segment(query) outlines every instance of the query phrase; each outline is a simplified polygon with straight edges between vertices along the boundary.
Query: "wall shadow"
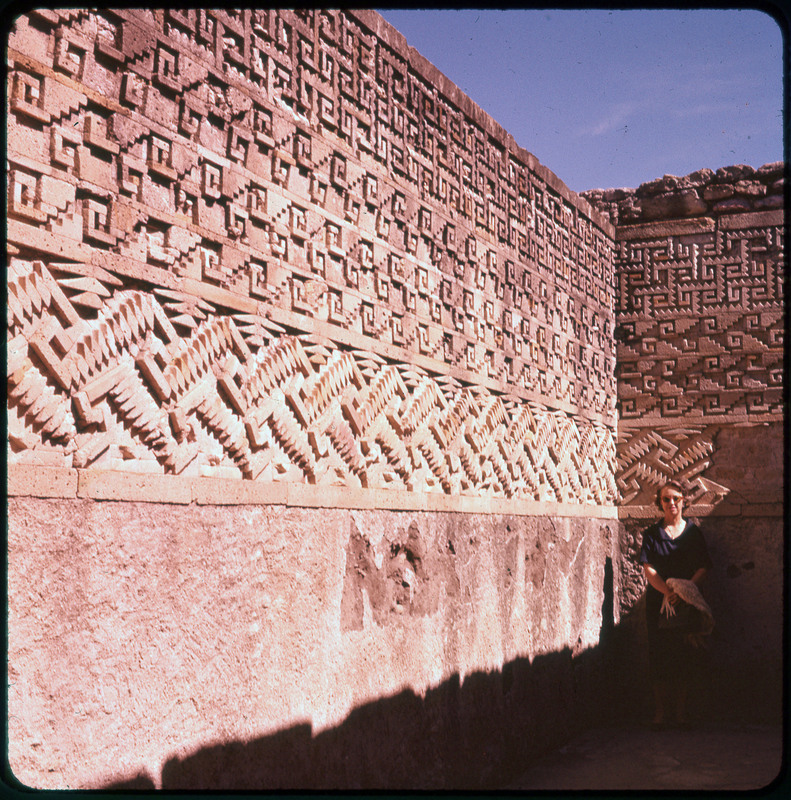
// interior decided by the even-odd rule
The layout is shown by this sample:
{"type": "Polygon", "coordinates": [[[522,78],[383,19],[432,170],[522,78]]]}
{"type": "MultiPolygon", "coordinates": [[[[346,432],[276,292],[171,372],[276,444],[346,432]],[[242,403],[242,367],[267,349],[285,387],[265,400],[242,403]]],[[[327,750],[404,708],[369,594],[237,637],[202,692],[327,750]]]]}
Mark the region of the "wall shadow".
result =
{"type": "Polygon", "coordinates": [[[154,781],[145,772],[141,772],[134,776],[116,781],[101,787],[104,790],[110,789],[116,791],[134,791],[145,792],[156,789],[154,781]]]}
{"type": "MultiPolygon", "coordinates": [[[[410,690],[357,707],[340,725],[313,735],[310,724],[301,724],[258,739],[206,745],[187,757],[167,760],[161,774],[162,790],[498,790],[509,785],[545,755],[584,730],[648,719],[651,712],[651,694],[647,679],[643,599],[615,625],[612,561],[607,561],[599,645],[574,654],[569,648],[507,663],[501,671],[471,673],[462,682],[457,674],[421,696],[410,690]]],[[[153,781],[142,773],[135,778],[108,784],[103,789],[136,790],[155,787],[153,781]]],[[[691,711],[706,715],[709,700],[702,686],[692,692],[691,711]]]]}
{"type": "MultiPolygon", "coordinates": [[[[615,635],[612,561],[605,566],[603,617],[600,645],[574,654],[570,649],[510,661],[501,671],[471,673],[461,680],[457,674],[421,696],[410,690],[360,706],[338,726],[313,735],[310,725],[302,724],[253,740],[211,744],[184,758],[170,758],[163,767],[160,788],[170,790],[330,790],[413,789],[434,790],[489,790],[502,788],[522,774],[539,757],[557,747],[585,728],[610,722],[617,716],[621,705],[612,701],[618,684],[611,664],[615,635]]],[[[105,789],[130,790],[154,787],[150,777],[143,776],[106,785],[105,789]]]]}
{"type": "Polygon", "coordinates": [[[185,758],[168,760],[162,771],[162,788],[170,790],[365,789],[497,789],[522,773],[531,760],[564,742],[601,710],[603,672],[598,654],[586,652],[574,658],[569,650],[510,662],[501,672],[468,674],[462,683],[457,675],[420,697],[411,690],[355,708],[341,725],[313,736],[308,723],[248,742],[234,742],[208,746],[185,758]]]}
{"type": "MultiPolygon", "coordinates": [[[[716,626],[704,649],[696,652],[696,666],[691,679],[687,702],[688,713],[691,719],[713,724],[732,725],[782,724],[784,712],[783,689],[785,675],[781,665],[775,666],[760,658],[734,663],[722,656],[733,644],[733,633],[726,628],[716,626]]],[[[612,719],[618,723],[649,719],[653,712],[651,687],[648,678],[647,637],[645,621],[645,596],[644,592],[631,609],[623,613],[608,642],[608,659],[613,671],[612,694],[612,719]]]]}

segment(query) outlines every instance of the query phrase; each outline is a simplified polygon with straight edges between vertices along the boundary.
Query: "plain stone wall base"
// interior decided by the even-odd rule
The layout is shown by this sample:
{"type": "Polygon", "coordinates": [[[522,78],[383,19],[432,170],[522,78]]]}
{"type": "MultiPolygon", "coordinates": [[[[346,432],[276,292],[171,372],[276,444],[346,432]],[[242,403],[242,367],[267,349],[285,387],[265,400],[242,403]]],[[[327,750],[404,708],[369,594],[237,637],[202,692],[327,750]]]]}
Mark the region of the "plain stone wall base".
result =
{"type": "Polygon", "coordinates": [[[9,764],[18,781],[35,788],[82,788],[121,784],[203,788],[403,788],[492,787],[527,757],[559,742],[589,716],[598,717],[609,674],[601,641],[613,630],[620,533],[614,519],[548,518],[433,512],[172,504],[12,497],[9,502],[9,764]]]}

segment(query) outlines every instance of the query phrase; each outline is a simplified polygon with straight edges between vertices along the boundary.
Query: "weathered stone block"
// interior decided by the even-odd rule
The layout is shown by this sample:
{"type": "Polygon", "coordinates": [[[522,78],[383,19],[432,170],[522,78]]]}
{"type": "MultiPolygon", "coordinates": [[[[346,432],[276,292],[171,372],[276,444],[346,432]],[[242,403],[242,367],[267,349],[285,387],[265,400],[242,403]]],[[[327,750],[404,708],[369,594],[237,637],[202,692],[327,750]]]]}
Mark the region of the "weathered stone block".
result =
{"type": "Polygon", "coordinates": [[[77,470],[32,464],[9,464],[7,490],[10,497],[16,496],[66,498],[76,498],[77,492],[78,475],[77,470]]]}
{"type": "Polygon", "coordinates": [[[161,503],[189,504],[192,500],[190,484],[181,478],[175,476],[122,473],[118,472],[105,472],[98,470],[79,470],[78,497],[95,500],[115,500],[152,502],[152,498],[161,503]]]}
{"type": "Polygon", "coordinates": [[[669,193],[646,197],[641,200],[642,215],[648,219],[683,217],[700,215],[705,213],[708,208],[706,202],[702,200],[694,189],[686,189],[679,192],[669,193]]]}
{"type": "Polygon", "coordinates": [[[719,185],[715,184],[706,185],[703,191],[703,195],[704,199],[714,201],[722,200],[733,196],[735,192],[734,186],[727,184],[723,184],[719,185]]]}
{"type": "Polygon", "coordinates": [[[734,182],[752,177],[756,172],[755,168],[748,165],[741,164],[732,166],[719,168],[716,172],[715,180],[722,183],[727,182],[734,182]]]}

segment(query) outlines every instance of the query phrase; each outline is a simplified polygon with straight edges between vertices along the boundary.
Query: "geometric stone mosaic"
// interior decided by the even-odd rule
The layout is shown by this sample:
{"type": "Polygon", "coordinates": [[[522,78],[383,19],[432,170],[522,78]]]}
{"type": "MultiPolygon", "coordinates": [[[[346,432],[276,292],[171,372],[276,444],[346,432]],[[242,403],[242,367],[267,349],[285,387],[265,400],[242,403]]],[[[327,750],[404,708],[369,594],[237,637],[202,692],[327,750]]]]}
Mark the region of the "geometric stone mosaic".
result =
{"type": "Polygon", "coordinates": [[[632,428],[620,426],[617,443],[617,485],[621,503],[631,505],[654,506],[656,492],[669,478],[685,482],[691,489],[687,502],[715,505],[729,493],[728,489],[704,477],[706,471],[711,465],[714,452],[717,426],[710,425],[698,427],[679,427],[659,426],[632,428]]]}
{"type": "Polygon", "coordinates": [[[768,215],[746,214],[709,221],[709,231],[622,242],[616,254],[619,281],[617,369],[620,419],[625,420],[652,417],[723,417],[729,415],[781,415],[783,407],[784,298],[783,214],[774,212],[772,224],[767,224],[768,215]]]}
{"type": "Polygon", "coordinates": [[[11,240],[25,247],[43,230],[50,234],[38,247],[69,252],[69,258],[168,288],[193,282],[189,294],[231,295],[305,316],[309,281],[325,283],[328,323],[470,373],[473,377],[516,387],[555,406],[576,407],[614,424],[612,242],[588,208],[429,65],[414,66],[401,43],[376,35],[364,25],[382,22],[370,12],[172,9],[37,11],[20,19],[10,41],[11,121],[9,133],[11,240]]]}
{"type": "Polygon", "coordinates": [[[614,502],[614,441],[608,428],[511,397],[494,395],[477,387],[464,387],[450,377],[432,376],[419,367],[389,363],[374,353],[330,346],[307,334],[293,334],[263,318],[241,314],[219,315],[206,303],[193,303],[173,292],[149,293],[114,287],[115,279],[68,277],[70,266],[13,260],[9,268],[10,306],[8,340],[9,462],[189,475],[211,475],[267,481],[288,481],[608,504],[614,502]],[[86,304],[97,313],[85,320],[79,312],[86,304]]]}
{"type": "Polygon", "coordinates": [[[35,10],[18,18],[9,39],[8,198],[9,266],[9,458],[11,462],[378,487],[599,503],[614,502],[615,404],[612,233],[606,222],[505,133],[371,11],[142,9],[35,10]]]}
{"type": "MultiPolygon", "coordinates": [[[[372,11],[322,9],[138,9],[36,9],[16,20],[7,51],[8,382],[9,462],[188,475],[211,475],[582,502],[643,502],[661,477],[687,475],[701,498],[724,496],[706,477],[716,422],[777,420],[782,414],[784,232],[782,211],[714,214],[711,205],[686,203],[696,220],[615,227],[531,156],[372,11]]],[[[735,172],[731,185],[704,188],[713,196],[754,190],[735,172]]]]}
{"type": "MultiPolygon", "coordinates": [[[[746,197],[737,197],[740,213],[721,213],[663,223],[660,236],[648,226],[622,227],[615,257],[619,285],[617,311],[617,366],[619,419],[617,442],[617,483],[621,506],[653,507],[655,491],[670,477],[685,480],[691,488],[691,502],[716,506],[731,491],[706,477],[716,452],[716,435],[722,426],[737,422],[761,424],[782,420],[784,360],[784,216],[782,210],[750,211],[746,197]]],[[[759,181],[738,183],[738,167],[721,171],[723,182],[702,186],[701,196],[720,197],[736,190],[761,192],[759,181]]]]}

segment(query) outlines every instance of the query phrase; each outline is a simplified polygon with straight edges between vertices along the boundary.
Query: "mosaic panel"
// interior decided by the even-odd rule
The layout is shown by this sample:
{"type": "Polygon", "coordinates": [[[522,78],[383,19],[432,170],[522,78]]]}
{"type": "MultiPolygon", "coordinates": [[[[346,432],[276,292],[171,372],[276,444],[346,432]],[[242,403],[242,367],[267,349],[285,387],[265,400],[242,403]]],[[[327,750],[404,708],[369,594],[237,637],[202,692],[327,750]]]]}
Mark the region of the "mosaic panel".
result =
{"type": "Polygon", "coordinates": [[[132,11],[40,11],[21,18],[10,40],[11,116],[9,134],[11,239],[18,245],[61,253],[158,286],[182,288],[208,299],[212,288],[304,315],[306,284],[317,277],[327,284],[330,323],[427,358],[444,361],[483,380],[509,384],[562,407],[613,421],[612,239],[581,208],[589,208],[528,154],[504,143],[505,134],[483,114],[462,111],[452,102],[464,96],[447,97],[401,53],[402,46],[374,36],[362,21],[364,13],[139,9],[132,11]]]}
{"type": "Polygon", "coordinates": [[[207,303],[169,289],[146,293],[122,287],[116,277],[77,264],[12,261],[9,268],[12,304],[8,332],[9,462],[247,479],[525,498],[565,502],[612,503],[615,495],[613,435],[607,427],[507,395],[497,395],[411,365],[388,362],[373,352],[339,347],[308,334],[295,333],[257,315],[219,313],[207,303]]]}
{"type": "Polygon", "coordinates": [[[780,418],[783,405],[784,283],[783,213],[774,212],[718,218],[710,232],[670,234],[663,238],[642,238],[621,242],[616,258],[619,280],[617,369],[620,416],[623,420],[660,417],[723,417],[727,415],[768,415],[780,418]]]}

